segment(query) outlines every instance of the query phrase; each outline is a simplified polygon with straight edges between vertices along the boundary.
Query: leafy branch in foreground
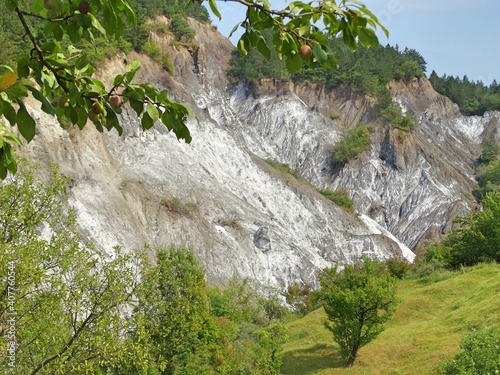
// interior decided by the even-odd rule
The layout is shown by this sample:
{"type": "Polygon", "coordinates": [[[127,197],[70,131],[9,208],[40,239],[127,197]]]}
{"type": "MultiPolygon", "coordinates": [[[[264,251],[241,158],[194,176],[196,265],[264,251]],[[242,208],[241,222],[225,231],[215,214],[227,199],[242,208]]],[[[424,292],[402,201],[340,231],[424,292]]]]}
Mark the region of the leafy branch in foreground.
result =
{"type": "MultiPolygon", "coordinates": [[[[83,41],[96,44],[96,35],[117,38],[124,34],[125,22],[132,26],[136,21],[136,15],[126,0],[84,0],[79,3],[59,0],[7,0],[5,4],[7,12],[20,23],[25,42],[32,50],[18,57],[16,67],[0,64],[0,113],[12,127],[16,125],[22,137],[29,143],[36,134],[36,123],[23,101],[31,94],[41,105],[41,109],[46,113],[56,116],[61,124],[73,124],[82,129],[90,120],[99,131],[116,129],[120,135],[122,130],[118,116],[121,112],[123,104],[128,103],[141,119],[142,130],[148,130],[159,120],[180,139],[190,142],[191,136],[186,124],[190,112],[187,106],[169,100],[167,90],[159,90],[148,83],[134,83],[133,79],[140,66],[139,62],[135,61],[128,65],[125,72],[114,77],[110,87],[94,76],[95,69],[90,60],[88,53],[74,46],[83,41]],[[43,38],[36,37],[30,20],[37,20],[43,38]],[[68,40],[73,44],[66,47],[68,40]]],[[[300,69],[303,61],[311,67],[317,63],[332,70],[336,65],[335,57],[329,45],[329,37],[340,36],[345,44],[354,49],[359,44],[369,47],[379,45],[375,32],[378,26],[387,34],[386,30],[377,19],[362,3],[355,1],[337,3],[333,0],[307,4],[299,1],[292,2],[284,10],[272,10],[268,0],[229,0],[247,7],[245,19],[237,25],[246,29],[238,43],[238,50],[245,55],[254,47],[269,60],[271,53],[270,44],[280,59],[285,59],[287,70],[292,73],[300,69]],[[270,30],[273,36],[269,44],[263,34],[264,30],[270,30]]],[[[8,172],[15,173],[18,168],[12,152],[12,145],[21,143],[20,139],[1,131],[0,136],[0,178],[4,179],[8,172]]],[[[215,0],[208,0],[210,8],[219,19],[220,15],[215,0]]]]}

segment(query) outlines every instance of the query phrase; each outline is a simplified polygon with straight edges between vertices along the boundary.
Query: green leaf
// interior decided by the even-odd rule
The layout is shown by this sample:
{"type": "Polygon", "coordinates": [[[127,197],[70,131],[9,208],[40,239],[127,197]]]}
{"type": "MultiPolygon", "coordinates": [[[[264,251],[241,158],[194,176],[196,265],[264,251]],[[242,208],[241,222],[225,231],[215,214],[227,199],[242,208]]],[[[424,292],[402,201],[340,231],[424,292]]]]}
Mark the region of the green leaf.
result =
{"type": "Polygon", "coordinates": [[[17,122],[17,117],[16,112],[8,99],[7,94],[4,92],[0,92],[0,97],[4,100],[0,100],[0,111],[10,124],[10,125],[14,126],[17,122]]]}
{"type": "Polygon", "coordinates": [[[82,30],[79,24],[76,19],[75,17],[70,24],[67,27],[67,33],[72,43],[77,43],[81,41],[82,35],[82,30]]]}
{"type": "Polygon", "coordinates": [[[285,62],[287,70],[291,73],[295,73],[296,72],[301,68],[302,64],[302,60],[298,54],[293,54],[295,55],[288,55],[285,62]]]}
{"type": "Polygon", "coordinates": [[[46,98],[45,96],[40,93],[40,91],[35,88],[31,86],[26,86],[31,92],[34,98],[40,102],[41,102],[41,109],[46,113],[51,115],[55,115],[55,109],[46,98]]]}
{"type": "Polygon", "coordinates": [[[257,45],[257,48],[260,53],[267,59],[269,60],[271,57],[271,52],[268,46],[264,37],[261,37],[257,45]]]}
{"type": "Polygon", "coordinates": [[[29,64],[30,59],[29,55],[25,54],[25,55],[20,56],[18,60],[17,61],[17,73],[19,78],[27,77],[30,73],[29,64]]]}
{"type": "Polygon", "coordinates": [[[221,19],[221,15],[217,7],[216,2],[215,0],[209,0],[209,5],[211,10],[217,18],[221,19]]]}
{"type": "Polygon", "coordinates": [[[369,46],[376,47],[380,44],[379,43],[378,39],[373,30],[366,28],[360,28],[358,32],[358,35],[360,43],[364,46],[369,47],[369,46]]]}
{"type": "Polygon", "coordinates": [[[119,135],[121,136],[123,132],[123,128],[121,127],[118,119],[115,113],[112,109],[113,108],[107,108],[106,118],[106,122],[108,130],[112,130],[110,129],[114,128],[117,130],[119,135]]]}
{"type": "Polygon", "coordinates": [[[5,165],[4,156],[2,153],[2,149],[0,149],[0,180],[4,180],[7,176],[7,169],[5,165]]]}
{"type": "Polygon", "coordinates": [[[150,102],[148,101],[146,105],[146,110],[148,114],[154,122],[158,120],[159,118],[159,112],[157,108],[150,102]]]}
{"type": "Polygon", "coordinates": [[[141,123],[143,130],[148,130],[153,127],[154,123],[153,119],[151,118],[147,112],[146,111],[142,117],[141,122],[141,123]]]}
{"type": "Polygon", "coordinates": [[[45,11],[46,11],[44,5],[43,0],[34,0],[32,6],[32,12],[37,13],[41,13],[45,11]]]}
{"type": "Polygon", "coordinates": [[[87,54],[84,54],[75,60],[75,67],[82,72],[83,72],[88,70],[90,66],[90,62],[89,58],[87,54]]]}
{"type": "Polygon", "coordinates": [[[83,108],[79,106],[79,107],[76,108],[77,115],[77,119],[76,123],[80,130],[83,129],[87,122],[88,116],[88,115],[87,111],[83,108]]]}
{"type": "Polygon", "coordinates": [[[88,14],[75,14],[74,17],[74,21],[75,25],[79,28],[86,29],[88,29],[93,26],[93,21],[91,16],[90,13],[88,14]]]}
{"type": "Polygon", "coordinates": [[[129,82],[130,83],[133,79],[136,73],[139,69],[141,65],[140,61],[136,60],[126,66],[126,72],[125,77],[128,83],[129,82]]]}
{"type": "Polygon", "coordinates": [[[309,32],[310,28],[310,24],[308,23],[303,25],[299,28],[299,32],[298,30],[300,36],[306,35],[309,32]]]}
{"type": "Polygon", "coordinates": [[[166,126],[169,131],[173,129],[172,123],[176,120],[174,111],[168,109],[164,111],[161,117],[161,119],[162,123],[166,126]]]}
{"type": "Polygon", "coordinates": [[[91,25],[100,32],[104,35],[106,35],[106,31],[102,26],[95,16],[90,13],[89,12],[86,16],[90,17],[91,21],[91,25]]]}
{"type": "Polygon", "coordinates": [[[132,108],[136,113],[138,117],[141,115],[144,110],[144,103],[134,98],[130,98],[129,103],[132,108]]]}
{"type": "Polygon", "coordinates": [[[328,56],[324,50],[323,50],[321,45],[317,43],[315,43],[312,48],[314,57],[316,58],[318,62],[322,64],[327,61],[328,57],[328,56]]]}
{"type": "Polygon", "coordinates": [[[114,79],[113,84],[114,86],[118,86],[122,83],[124,79],[124,75],[121,74],[117,75],[114,79]]]}
{"type": "Polygon", "coordinates": [[[137,21],[135,13],[128,3],[127,1],[121,1],[117,3],[117,8],[124,11],[127,21],[130,25],[134,25],[138,22],[137,21]]]}
{"type": "Polygon", "coordinates": [[[18,103],[20,107],[17,113],[17,125],[20,132],[23,137],[29,142],[32,140],[35,135],[36,129],[36,124],[34,120],[28,112],[24,104],[19,100],[18,103]]]}
{"type": "Polygon", "coordinates": [[[233,28],[230,33],[228,38],[231,38],[233,34],[238,28],[241,24],[241,22],[239,23],[237,23],[233,28]]]}
{"type": "Polygon", "coordinates": [[[18,1],[16,0],[5,0],[5,2],[7,9],[11,11],[15,11],[15,10],[18,5],[18,1]]]}
{"type": "Polygon", "coordinates": [[[248,47],[249,44],[247,35],[245,32],[239,40],[237,46],[238,50],[241,55],[246,56],[248,53],[249,48],[248,47]]]}
{"type": "Polygon", "coordinates": [[[342,35],[343,40],[345,44],[353,50],[355,50],[357,45],[356,46],[356,41],[350,30],[347,28],[343,30],[342,35]]]}

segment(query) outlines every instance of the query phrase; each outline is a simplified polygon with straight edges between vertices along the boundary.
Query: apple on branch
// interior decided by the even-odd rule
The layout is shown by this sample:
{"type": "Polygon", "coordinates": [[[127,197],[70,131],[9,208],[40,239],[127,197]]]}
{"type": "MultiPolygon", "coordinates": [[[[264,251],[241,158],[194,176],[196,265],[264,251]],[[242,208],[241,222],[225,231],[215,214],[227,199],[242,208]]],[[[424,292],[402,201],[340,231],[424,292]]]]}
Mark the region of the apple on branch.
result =
{"type": "Polygon", "coordinates": [[[78,6],[78,9],[80,13],[84,15],[88,14],[89,10],[90,10],[90,6],[88,2],[86,1],[81,1],[78,6]]]}
{"type": "Polygon", "coordinates": [[[299,49],[299,55],[301,58],[301,59],[305,61],[310,59],[312,55],[312,50],[310,46],[308,45],[302,45],[299,49]]]}

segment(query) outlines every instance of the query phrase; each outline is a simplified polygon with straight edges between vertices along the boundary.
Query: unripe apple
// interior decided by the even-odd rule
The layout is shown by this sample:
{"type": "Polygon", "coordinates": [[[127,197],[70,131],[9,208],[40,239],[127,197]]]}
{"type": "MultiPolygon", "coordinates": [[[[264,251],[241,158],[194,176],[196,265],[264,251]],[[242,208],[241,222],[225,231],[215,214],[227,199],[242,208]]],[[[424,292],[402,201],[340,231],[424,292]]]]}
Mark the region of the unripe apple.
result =
{"type": "Polygon", "coordinates": [[[59,98],[58,105],[61,108],[68,108],[69,106],[69,100],[67,96],[65,95],[64,95],[59,98]]]}
{"type": "Polygon", "coordinates": [[[90,6],[88,2],[86,1],[81,1],[78,6],[78,9],[81,14],[85,15],[89,12],[90,8],[90,6]]]}
{"type": "Polygon", "coordinates": [[[122,107],[123,103],[123,102],[122,98],[118,95],[112,95],[109,100],[109,102],[112,108],[114,109],[118,109],[122,107]]]}
{"type": "Polygon", "coordinates": [[[311,58],[312,54],[312,50],[310,46],[306,45],[302,45],[299,49],[299,56],[300,56],[302,60],[308,60],[311,58]]]}
{"type": "Polygon", "coordinates": [[[102,110],[102,107],[100,103],[99,102],[95,102],[92,104],[91,111],[97,115],[101,114],[102,110]]]}
{"type": "Polygon", "coordinates": [[[91,109],[88,113],[88,117],[91,121],[95,123],[96,122],[99,120],[99,114],[97,114],[91,109]]]}

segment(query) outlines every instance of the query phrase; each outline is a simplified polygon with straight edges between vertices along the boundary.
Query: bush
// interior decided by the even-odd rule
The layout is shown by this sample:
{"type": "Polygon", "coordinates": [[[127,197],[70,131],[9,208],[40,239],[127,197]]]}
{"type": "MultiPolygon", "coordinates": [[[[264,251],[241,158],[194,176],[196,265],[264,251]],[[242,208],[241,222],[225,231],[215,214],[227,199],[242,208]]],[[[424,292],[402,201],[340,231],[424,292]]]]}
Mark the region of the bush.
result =
{"type": "Polygon", "coordinates": [[[335,152],[333,157],[333,161],[340,164],[344,164],[348,161],[356,157],[363,152],[369,150],[371,146],[371,142],[370,138],[371,130],[370,126],[366,125],[362,125],[349,130],[344,134],[342,138],[335,146],[335,152]]]}
{"type": "Polygon", "coordinates": [[[500,262],[500,229],[498,225],[500,221],[500,192],[488,193],[483,200],[484,210],[472,213],[465,217],[458,218],[456,221],[461,224],[461,227],[449,233],[442,242],[445,246],[450,248],[450,259],[448,264],[450,267],[457,268],[461,266],[471,266],[483,262],[493,261],[500,262]]]}
{"type": "Polygon", "coordinates": [[[420,78],[423,76],[423,72],[420,70],[419,65],[416,61],[410,60],[408,60],[403,62],[403,63],[397,71],[396,74],[396,78],[398,78],[402,79],[406,82],[408,82],[412,79],[416,77],[416,78],[420,78]]]}
{"type": "Polygon", "coordinates": [[[300,181],[305,181],[303,177],[301,176],[300,176],[299,172],[291,168],[288,164],[284,163],[282,163],[272,160],[267,159],[266,162],[268,164],[275,169],[282,172],[290,175],[300,181]]]}
{"type": "Polygon", "coordinates": [[[497,327],[483,328],[467,335],[463,340],[461,346],[462,351],[451,360],[444,364],[443,368],[439,370],[439,374],[449,375],[500,374],[500,327],[497,327]]]}
{"type": "Polygon", "coordinates": [[[311,286],[307,285],[301,286],[296,283],[289,285],[284,294],[287,304],[291,306],[292,311],[296,313],[301,315],[305,315],[310,312],[319,307],[319,305],[315,299],[314,293],[311,286]]]}
{"type": "Polygon", "coordinates": [[[411,268],[411,266],[409,262],[405,259],[401,257],[393,257],[391,258],[386,260],[385,262],[387,269],[391,275],[399,279],[403,279],[407,273],[408,273],[411,268]]]}
{"type": "Polygon", "coordinates": [[[346,189],[341,189],[334,191],[328,190],[321,190],[320,193],[327,198],[333,202],[341,207],[348,212],[355,213],[354,204],[354,200],[350,199],[348,193],[346,189]]]}
{"type": "Polygon", "coordinates": [[[416,127],[415,120],[410,116],[403,114],[400,105],[392,101],[387,107],[380,109],[381,115],[385,118],[395,127],[401,130],[412,130],[416,127]]]}
{"type": "Polygon", "coordinates": [[[497,160],[498,156],[500,153],[500,147],[493,142],[491,141],[486,141],[483,145],[481,156],[479,157],[478,162],[481,164],[488,164],[493,161],[497,160]]]}
{"type": "Polygon", "coordinates": [[[177,40],[189,42],[193,40],[195,35],[195,30],[190,27],[186,20],[185,20],[180,16],[176,16],[172,17],[169,27],[172,32],[177,40]]]}
{"type": "Polygon", "coordinates": [[[173,63],[169,55],[161,50],[155,43],[147,42],[142,46],[142,51],[155,61],[159,63],[169,74],[174,75],[174,68],[173,63]]]}

